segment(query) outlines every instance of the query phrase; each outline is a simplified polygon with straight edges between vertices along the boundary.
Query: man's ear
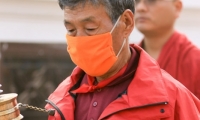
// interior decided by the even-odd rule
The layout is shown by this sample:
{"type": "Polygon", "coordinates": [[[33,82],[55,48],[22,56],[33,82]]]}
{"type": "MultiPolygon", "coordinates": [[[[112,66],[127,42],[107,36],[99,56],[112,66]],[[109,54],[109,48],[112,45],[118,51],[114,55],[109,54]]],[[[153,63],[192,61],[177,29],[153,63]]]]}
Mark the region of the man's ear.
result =
{"type": "Polygon", "coordinates": [[[124,11],[122,15],[122,19],[124,28],[122,29],[124,29],[123,32],[124,38],[128,38],[132,31],[135,25],[134,19],[134,15],[131,10],[128,9],[124,11]]]}
{"type": "Polygon", "coordinates": [[[176,17],[177,19],[180,15],[183,5],[181,0],[176,0],[174,3],[176,11],[176,17]]]}

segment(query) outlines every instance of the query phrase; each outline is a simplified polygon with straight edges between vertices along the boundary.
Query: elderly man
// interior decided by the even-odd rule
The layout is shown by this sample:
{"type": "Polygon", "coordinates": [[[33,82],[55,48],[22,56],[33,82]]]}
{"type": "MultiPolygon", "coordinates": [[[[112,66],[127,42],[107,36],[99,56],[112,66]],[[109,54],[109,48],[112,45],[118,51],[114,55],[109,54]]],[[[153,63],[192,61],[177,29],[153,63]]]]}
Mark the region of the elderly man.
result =
{"type": "Polygon", "coordinates": [[[199,75],[200,67],[200,50],[190,42],[186,36],[178,32],[174,29],[174,25],[177,18],[178,18],[182,8],[182,4],[181,0],[136,0],[136,13],[135,17],[137,29],[145,36],[140,44],[140,45],[144,50],[157,60],[161,68],[165,70],[176,79],[178,80],[184,85],[193,93],[200,99],[200,73],[199,75]]]}
{"type": "Polygon", "coordinates": [[[60,7],[64,10],[64,23],[67,31],[66,40],[68,45],[67,50],[69,53],[72,60],[77,66],[69,77],[67,77],[49,97],[47,101],[46,109],[54,109],[57,111],[49,116],[49,120],[131,120],[153,120],[157,119],[170,120],[199,120],[200,102],[191,92],[167,73],[160,68],[155,60],[148,55],[143,49],[135,45],[129,45],[128,38],[134,27],[134,13],[135,7],[134,0],[59,0],[60,7]]]}

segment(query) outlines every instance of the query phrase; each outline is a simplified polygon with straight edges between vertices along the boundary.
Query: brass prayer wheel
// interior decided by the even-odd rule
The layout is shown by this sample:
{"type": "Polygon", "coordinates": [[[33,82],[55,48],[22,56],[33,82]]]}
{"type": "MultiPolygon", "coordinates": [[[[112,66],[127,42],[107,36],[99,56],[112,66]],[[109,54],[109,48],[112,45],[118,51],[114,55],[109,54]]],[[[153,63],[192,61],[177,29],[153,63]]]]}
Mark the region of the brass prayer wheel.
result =
{"type": "Polygon", "coordinates": [[[0,120],[21,120],[23,117],[20,113],[19,107],[17,103],[17,98],[18,94],[14,93],[11,93],[7,94],[1,94],[0,97],[0,120]]]}

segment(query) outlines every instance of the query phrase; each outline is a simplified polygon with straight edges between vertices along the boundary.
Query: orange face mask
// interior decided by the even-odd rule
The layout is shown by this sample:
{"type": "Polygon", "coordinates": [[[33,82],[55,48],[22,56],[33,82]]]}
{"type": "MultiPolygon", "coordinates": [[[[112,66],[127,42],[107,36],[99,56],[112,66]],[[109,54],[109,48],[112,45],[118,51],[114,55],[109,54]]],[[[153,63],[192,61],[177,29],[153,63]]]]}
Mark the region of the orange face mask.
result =
{"type": "Polygon", "coordinates": [[[125,39],[122,46],[120,50],[117,55],[117,56],[115,55],[112,44],[112,36],[111,34],[118,22],[120,17],[119,17],[112,30],[108,33],[91,36],[86,36],[74,37],[67,35],[66,36],[68,46],[67,49],[71,58],[73,62],[83,70],[89,75],[92,76],[100,76],[106,73],[113,65],[117,60],[118,56],[119,55],[125,43],[125,39]]]}

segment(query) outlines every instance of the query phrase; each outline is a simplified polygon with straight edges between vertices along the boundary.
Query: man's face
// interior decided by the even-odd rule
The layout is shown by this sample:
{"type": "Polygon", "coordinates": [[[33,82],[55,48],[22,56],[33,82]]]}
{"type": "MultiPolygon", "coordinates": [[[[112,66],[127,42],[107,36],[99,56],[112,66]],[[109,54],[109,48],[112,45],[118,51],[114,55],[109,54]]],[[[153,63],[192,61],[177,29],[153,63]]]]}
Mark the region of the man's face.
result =
{"type": "MultiPolygon", "coordinates": [[[[77,6],[73,9],[68,9],[67,6],[64,10],[64,19],[66,30],[67,28],[68,35],[76,37],[81,36],[89,36],[107,33],[108,32],[110,32],[113,27],[112,21],[106,12],[104,7],[102,6],[92,6],[92,5],[87,3],[84,7],[81,5],[77,6]]],[[[116,27],[112,34],[113,38],[113,47],[116,54],[117,52],[121,46],[121,43],[119,39],[123,39],[119,36],[120,31],[118,30],[120,26],[116,26],[116,27]]]]}
{"type": "Polygon", "coordinates": [[[179,13],[179,11],[177,11],[175,4],[176,1],[170,0],[136,0],[136,14],[135,19],[137,29],[143,33],[153,32],[158,31],[165,29],[169,29],[169,28],[173,27],[174,22],[177,17],[178,17],[179,13]]]}

